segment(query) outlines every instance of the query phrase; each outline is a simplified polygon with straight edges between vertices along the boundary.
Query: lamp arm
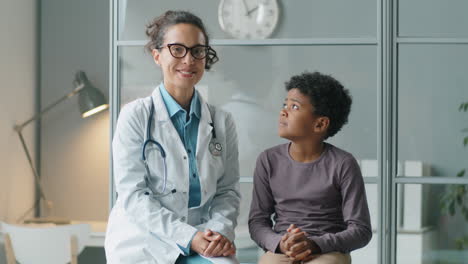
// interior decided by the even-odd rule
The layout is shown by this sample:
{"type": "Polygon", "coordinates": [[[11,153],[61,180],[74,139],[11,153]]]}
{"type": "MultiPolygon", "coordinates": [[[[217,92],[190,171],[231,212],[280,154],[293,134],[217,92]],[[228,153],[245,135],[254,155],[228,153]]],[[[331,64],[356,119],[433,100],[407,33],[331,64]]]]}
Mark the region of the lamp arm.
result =
{"type": "Polygon", "coordinates": [[[34,182],[36,189],[39,193],[39,195],[35,200],[33,207],[27,210],[17,221],[18,222],[22,222],[24,218],[28,215],[30,211],[38,206],[41,199],[41,197],[44,201],[46,205],[49,210],[52,209],[52,202],[47,200],[42,186],[38,172],[34,166],[32,160],[32,159],[26,144],[21,130],[16,130],[20,139],[24,151],[32,171],[33,172],[35,181],[34,182]]]}
{"type": "Polygon", "coordinates": [[[36,120],[60,103],[65,100],[72,97],[77,94],[85,87],[84,84],[80,84],[71,92],[65,95],[46,107],[40,112],[34,115],[34,116],[22,123],[14,126],[14,129],[17,133],[21,142],[24,152],[26,156],[31,169],[34,175],[35,184],[36,188],[39,193],[39,195],[33,207],[24,214],[18,221],[22,221],[30,211],[32,209],[37,206],[41,198],[46,202],[46,206],[50,208],[52,206],[50,201],[46,199],[43,188],[41,183],[39,174],[33,163],[31,156],[23,136],[22,131],[24,127],[33,121],[36,120]]]}
{"type": "Polygon", "coordinates": [[[43,110],[21,124],[17,125],[16,124],[14,128],[17,132],[21,132],[22,129],[31,122],[38,119],[39,118],[47,112],[63,101],[77,94],[84,88],[84,84],[80,84],[80,85],[73,90],[73,91],[68,94],[67,94],[60,98],[59,99],[43,109],[43,110]]]}
{"type": "Polygon", "coordinates": [[[39,197],[45,199],[43,200],[47,201],[41,183],[39,175],[36,169],[33,164],[31,156],[21,131],[17,131],[19,137],[22,144],[22,146],[26,155],[31,169],[34,175],[36,186],[39,192],[39,197]]]}

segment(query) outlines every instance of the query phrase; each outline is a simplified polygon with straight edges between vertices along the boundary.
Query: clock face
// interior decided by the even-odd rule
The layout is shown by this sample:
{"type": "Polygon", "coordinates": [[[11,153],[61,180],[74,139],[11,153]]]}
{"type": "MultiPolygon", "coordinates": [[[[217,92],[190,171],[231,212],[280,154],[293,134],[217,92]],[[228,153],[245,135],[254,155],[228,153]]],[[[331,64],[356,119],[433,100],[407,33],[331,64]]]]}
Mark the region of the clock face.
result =
{"type": "Polygon", "coordinates": [[[218,14],[219,21],[221,28],[231,36],[240,39],[263,39],[269,37],[275,29],[278,22],[279,14],[279,8],[276,0],[221,0],[219,7],[218,14]]]}

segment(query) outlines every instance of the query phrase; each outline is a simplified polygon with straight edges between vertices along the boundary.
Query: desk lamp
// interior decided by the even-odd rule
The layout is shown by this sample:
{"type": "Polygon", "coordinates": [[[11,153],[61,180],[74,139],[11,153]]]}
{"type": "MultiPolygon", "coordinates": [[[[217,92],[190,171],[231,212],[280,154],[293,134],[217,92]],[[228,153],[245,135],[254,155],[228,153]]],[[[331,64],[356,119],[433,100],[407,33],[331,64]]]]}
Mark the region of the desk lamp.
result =
{"type": "Polygon", "coordinates": [[[26,121],[14,127],[14,128],[18,135],[20,140],[34,177],[34,181],[38,195],[32,208],[28,209],[17,221],[19,222],[23,220],[31,210],[37,207],[41,199],[43,199],[48,209],[52,209],[52,202],[46,199],[40,179],[39,173],[33,164],[32,159],[22,133],[23,128],[30,123],[38,119],[61,102],[66,100],[78,94],[79,96],[78,100],[81,116],[85,118],[108,108],[108,105],[102,92],[92,85],[83,71],[78,71],[75,76],[75,79],[73,83],[75,88],[69,93],[60,98],[46,107],[41,111],[26,121]]]}

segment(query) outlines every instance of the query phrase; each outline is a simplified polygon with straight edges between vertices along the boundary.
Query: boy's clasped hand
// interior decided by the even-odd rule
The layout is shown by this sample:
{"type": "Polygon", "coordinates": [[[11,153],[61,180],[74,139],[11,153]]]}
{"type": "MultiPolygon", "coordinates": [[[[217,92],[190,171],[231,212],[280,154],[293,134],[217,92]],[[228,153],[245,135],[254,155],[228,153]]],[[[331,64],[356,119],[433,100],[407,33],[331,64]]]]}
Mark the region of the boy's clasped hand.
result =
{"type": "Polygon", "coordinates": [[[290,257],[295,263],[299,263],[311,260],[318,255],[321,251],[315,242],[307,238],[307,234],[293,224],[287,229],[287,233],[283,235],[279,246],[282,253],[290,257]]]}

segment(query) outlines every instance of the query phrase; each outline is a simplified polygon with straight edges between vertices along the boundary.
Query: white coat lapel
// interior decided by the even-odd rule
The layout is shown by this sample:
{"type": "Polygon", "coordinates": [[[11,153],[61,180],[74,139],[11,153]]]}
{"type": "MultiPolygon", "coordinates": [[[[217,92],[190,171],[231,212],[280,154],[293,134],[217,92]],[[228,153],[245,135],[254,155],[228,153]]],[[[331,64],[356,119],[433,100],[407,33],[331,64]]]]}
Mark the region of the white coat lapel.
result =
{"type": "Polygon", "coordinates": [[[201,203],[204,204],[209,198],[212,192],[213,192],[217,189],[211,185],[217,181],[212,176],[217,174],[217,171],[213,171],[210,167],[210,163],[212,159],[211,155],[209,153],[208,147],[209,143],[212,138],[212,129],[213,131],[212,121],[209,109],[207,104],[198,93],[199,97],[201,106],[201,118],[199,124],[197,143],[196,155],[198,170],[200,178],[201,189],[202,195],[202,199],[201,203]]]}
{"type": "Polygon", "coordinates": [[[161,86],[154,90],[152,97],[155,104],[155,115],[154,119],[156,123],[157,129],[155,129],[156,133],[154,136],[158,141],[158,137],[164,142],[171,147],[174,147],[178,149],[184,149],[183,143],[179,136],[177,131],[172,122],[170,118],[166,107],[160,92],[161,86]]]}
{"type": "Polygon", "coordinates": [[[160,86],[153,92],[152,96],[155,106],[154,118],[155,124],[153,135],[153,139],[157,141],[162,145],[166,152],[167,156],[168,176],[168,180],[180,184],[177,189],[188,189],[188,164],[186,156],[187,156],[183,143],[178,134],[178,133],[171,120],[160,92],[160,86]]]}
{"type": "Polygon", "coordinates": [[[177,146],[183,148],[183,144],[178,135],[177,131],[172,123],[160,92],[160,86],[153,91],[152,97],[155,107],[154,118],[156,129],[154,129],[155,133],[153,136],[157,141],[164,141],[166,146],[169,142],[171,145],[171,147],[177,146]],[[176,145],[180,143],[180,146],[176,145]]]}
{"type": "Polygon", "coordinates": [[[211,115],[207,104],[201,96],[199,92],[198,94],[199,98],[201,107],[201,118],[199,124],[197,143],[196,156],[198,160],[202,159],[208,150],[208,146],[212,136],[213,125],[212,127],[213,122],[211,118],[211,115]]]}

